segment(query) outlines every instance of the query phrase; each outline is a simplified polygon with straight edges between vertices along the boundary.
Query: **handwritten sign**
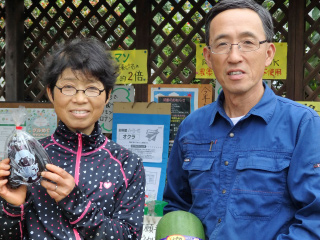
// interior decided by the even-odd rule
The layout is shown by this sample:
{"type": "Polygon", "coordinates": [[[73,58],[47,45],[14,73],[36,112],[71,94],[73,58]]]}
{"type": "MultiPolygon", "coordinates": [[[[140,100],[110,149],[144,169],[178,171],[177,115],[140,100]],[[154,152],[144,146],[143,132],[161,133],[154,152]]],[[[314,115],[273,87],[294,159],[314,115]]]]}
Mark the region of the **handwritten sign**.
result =
{"type": "Polygon", "coordinates": [[[117,79],[116,84],[146,84],[148,81],[147,62],[148,50],[114,50],[110,52],[119,65],[119,75],[117,79]]]}
{"type": "Polygon", "coordinates": [[[195,77],[199,79],[214,79],[216,78],[212,69],[210,68],[209,68],[203,55],[203,49],[206,45],[202,43],[198,44],[196,44],[196,75],[195,77]]]}
{"type": "Polygon", "coordinates": [[[143,231],[141,240],[155,240],[156,232],[157,225],[161,218],[162,217],[149,216],[145,215],[144,217],[143,224],[143,231]]]}
{"type": "Polygon", "coordinates": [[[113,89],[112,93],[111,94],[110,99],[107,105],[106,105],[102,114],[99,121],[101,126],[103,134],[104,133],[112,133],[113,108],[114,102],[133,102],[134,100],[134,87],[130,86],[116,85],[113,89]]]}
{"type": "Polygon", "coordinates": [[[297,101],[297,102],[309,107],[316,111],[320,116],[320,102],[306,101],[297,101]]]}
{"type": "MultiPolygon", "coordinates": [[[[287,43],[282,42],[280,43],[274,43],[276,48],[276,52],[273,60],[270,66],[266,67],[264,72],[263,79],[280,79],[285,80],[287,77],[287,43]]],[[[207,65],[204,57],[203,56],[203,49],[206,45],[202,43],[196,45],[196,78],[201,79],[214,79],[216,78],[212,69],[210,69],[207,65]]]]}
{"type": "Polygon", "coordinates": [[[276,53],[270,66],[266,67],[264,72],[263,79],[280,79],[285,80],[287,77],[287,43],[282,42],[280,43],[274,43],[276,48],[276,53]]]}

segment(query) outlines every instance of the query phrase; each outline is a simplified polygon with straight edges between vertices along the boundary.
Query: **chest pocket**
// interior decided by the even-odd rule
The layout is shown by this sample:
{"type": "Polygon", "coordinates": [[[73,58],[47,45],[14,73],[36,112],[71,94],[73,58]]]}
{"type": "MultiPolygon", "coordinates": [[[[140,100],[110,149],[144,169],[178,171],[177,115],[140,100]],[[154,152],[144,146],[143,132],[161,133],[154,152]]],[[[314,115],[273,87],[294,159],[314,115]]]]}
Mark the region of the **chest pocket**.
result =
{"type": "Polygon", "coordinates": [[[281,207],[283,196],[286,190],[286,182],[287,172],[290,162],[290,157],[286,156],[279,157],[257,156],[249,156],[245,157],[239,157],[236,167],[237,171],[237,174],[231,194],[229,209],[232,214],[235,218],[255,219],[264,220],[268,220],[273,216],[278,213],[281,207]]]}
{"type": "Polygon", "coordinates": [[[206,171],[210,170],[212,166],[214,161],[214,157],[210,156],[200,156],[202,157],[198,157],[188,158],[184,159],[184,162],[182,167],[184,170],[193,171],[206,171]]]}
{"type": "Polygon", "coordinates": [[[186,158],[182,166],[183,170],[188,171],[188,179],[192,194],[192,205],[190,211],[195,214],[201,219],[202,219],[207,215],[209,211],[203,206],[210,206],[212,200],[213,174],[212,175],[213,168],[213,164],[215,159],[211,156],[202,156],[200,157],[186,158]]]}

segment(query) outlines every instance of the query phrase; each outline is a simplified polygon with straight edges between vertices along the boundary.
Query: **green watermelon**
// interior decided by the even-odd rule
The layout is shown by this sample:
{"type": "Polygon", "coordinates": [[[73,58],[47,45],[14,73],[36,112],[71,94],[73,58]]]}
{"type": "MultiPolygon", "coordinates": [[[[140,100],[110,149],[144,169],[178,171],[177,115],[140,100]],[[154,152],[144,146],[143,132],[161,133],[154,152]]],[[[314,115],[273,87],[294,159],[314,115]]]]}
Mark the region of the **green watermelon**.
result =
{"type": "Polygon", "coordinates": [[[189,212],[178,210],[180,211],[176,211],[170,212],[164,215],[160,220],[157,225],[156,232],[156,240],[166,239],[169,235],[173,237],[167,239],[197,239],[196,238],[201,240],[205,240],[205,235],[203,226],[201,222],[198,217],[193,214],[189,212]],[[177,236],[178,234],[186,238],[184,238],[177,236]]]}

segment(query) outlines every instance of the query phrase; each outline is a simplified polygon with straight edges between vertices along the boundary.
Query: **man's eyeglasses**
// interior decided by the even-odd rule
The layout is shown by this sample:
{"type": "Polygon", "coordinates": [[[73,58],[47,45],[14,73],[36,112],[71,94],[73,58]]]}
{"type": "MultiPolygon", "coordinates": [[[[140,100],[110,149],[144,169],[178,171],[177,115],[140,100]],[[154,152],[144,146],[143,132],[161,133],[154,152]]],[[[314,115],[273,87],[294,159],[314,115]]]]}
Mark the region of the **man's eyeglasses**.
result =
{"type": "Polygon", "coordinates": [[[255,40],[244,40],[246,41],[242,41],[236,44],[234,44],[226,42],[221,42],[214,44],[211,46],[207,46],[213,54],[227,54],[231,51],[232,45],[238,45],[239,52],[240,51],[245,52],[249,52],[258,50],[260,48],[260,44],[262,44],[268,42],[268,40],[261,41],[255,40]]]}
{"type": "Polygon", "coordinates": [[[95,87],[90,87],[84,90],[79,90],[74,87],[70,86],[66,86],[62,87],[54,86],[57,87],[60,91],[61,93],[67,96],[72,96],[76,94],[80,91],[83,91],[86,96],[91,97],[96,97],[100,95],[106,89],[100,90],[95,87]]]}

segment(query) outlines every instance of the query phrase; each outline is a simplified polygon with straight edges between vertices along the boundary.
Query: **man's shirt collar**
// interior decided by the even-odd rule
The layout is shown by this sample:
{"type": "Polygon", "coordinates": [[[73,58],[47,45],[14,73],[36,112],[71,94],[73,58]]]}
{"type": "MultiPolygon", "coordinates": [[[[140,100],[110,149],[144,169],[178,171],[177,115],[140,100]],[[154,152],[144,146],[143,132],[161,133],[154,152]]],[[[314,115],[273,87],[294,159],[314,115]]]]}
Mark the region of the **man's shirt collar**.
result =
{"type": "MultiPolygon", "coordinates": [[[[274,113],[276,104],[276,96],[274,92],[263,82],[263,83],[265,90],[263,95],[260,101],[247,113],[245,117],[247,117],[251,115],[254,115],[262,118],[265,122],[267,124],[269,123],[274,113]]],[[[223,107],[223,103],[225,99],[223,91],[222,90],[217,99],[216,106],[213,110],[212,117],[210,121],[210,125],[212,125],[216,119],[218,115],[225,118],[226,119],[228,118],[223,107]]]]}

